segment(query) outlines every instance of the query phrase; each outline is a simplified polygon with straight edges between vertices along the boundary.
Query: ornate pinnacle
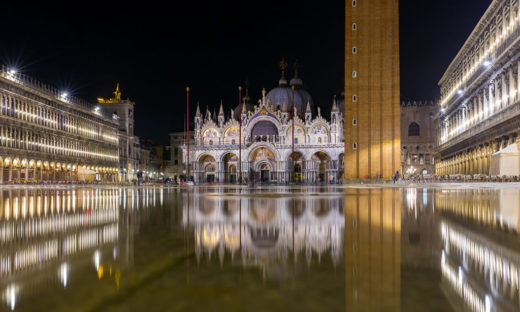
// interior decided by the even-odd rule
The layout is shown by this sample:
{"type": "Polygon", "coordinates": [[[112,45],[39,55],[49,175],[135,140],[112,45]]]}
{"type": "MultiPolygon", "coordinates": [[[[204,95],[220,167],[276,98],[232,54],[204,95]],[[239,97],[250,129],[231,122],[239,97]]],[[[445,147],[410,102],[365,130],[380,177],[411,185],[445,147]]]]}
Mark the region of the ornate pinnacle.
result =
{"type": "Polygon", "coordinates": [[[287,69],[288,65],[284,57],[282,57],[282,59],[279,64],[279,67],[281,71],[282,77],[283,78],[285,78],[285,73],[287,69]]]}
{"type": "Polygon", "coordinates": [[[200,112],[199,102],[197,100],[196,115],[198,117],[200,117],[201,113],[200,112]]]}
{"type": "Polygon", "coordinates": [[[224,115],[223,104],[221,99],[221,101],[219,111],[219,115],[224,115]]]}
{"type": "Polygon", "coordinates": [[[294,77],[297,78],[298,78],[299,70],[300,64],[299,66],[299,62],[300,61],[296,60],[293,66],[294,70],[294,77]]]}

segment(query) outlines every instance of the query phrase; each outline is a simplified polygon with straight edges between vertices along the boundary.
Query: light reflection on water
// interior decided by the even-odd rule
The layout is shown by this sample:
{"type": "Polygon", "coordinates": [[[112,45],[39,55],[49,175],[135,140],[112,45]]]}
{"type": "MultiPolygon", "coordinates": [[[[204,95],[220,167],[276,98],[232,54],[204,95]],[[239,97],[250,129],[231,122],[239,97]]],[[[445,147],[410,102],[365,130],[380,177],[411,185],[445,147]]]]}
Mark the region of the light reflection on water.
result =
{"type": "Polygon", "coordinates": [[[76,310],[141,310],[151,305],[160,310],[207,310],[208,305],[240,311],[241,306],[248,304],[255,310],[291,308],[305,310],[454,311],[518,311],[520,307],[520,245],[517,237],[520,224],[520,190],[473,189],[467,190],[410,188],[406,189],[366,189],[265,187],[261,189],[215,188],[183,190],[156,188],[67,188],[56,190],[16,189],[0,191],[0,296],[3,310],[29,311],[45,307],[52,310],[67,310],[72,304],[76,310]],[[250,291],[255,291],[255,297],[248,296],[250,291]]]}

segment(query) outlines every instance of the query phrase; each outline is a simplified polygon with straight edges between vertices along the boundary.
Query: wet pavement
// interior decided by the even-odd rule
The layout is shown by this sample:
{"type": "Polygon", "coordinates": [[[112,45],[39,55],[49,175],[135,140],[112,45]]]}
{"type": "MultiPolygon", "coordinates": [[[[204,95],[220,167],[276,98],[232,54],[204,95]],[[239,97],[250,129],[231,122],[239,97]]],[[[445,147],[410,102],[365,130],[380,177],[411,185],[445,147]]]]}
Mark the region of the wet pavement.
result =
{"type": "Polygon", "coordinates": [[[520,222],[520,189],[476,186],[467,189],[450,185],[417,185],[403,188],[337,187],[194,187],[187,189],[151,187],[135,188],[102,187],[96,188],[7,188],[0,190],[0,310],[12,311],[303,311],[520,311],[520,241],[518,237],[520,222]]]}

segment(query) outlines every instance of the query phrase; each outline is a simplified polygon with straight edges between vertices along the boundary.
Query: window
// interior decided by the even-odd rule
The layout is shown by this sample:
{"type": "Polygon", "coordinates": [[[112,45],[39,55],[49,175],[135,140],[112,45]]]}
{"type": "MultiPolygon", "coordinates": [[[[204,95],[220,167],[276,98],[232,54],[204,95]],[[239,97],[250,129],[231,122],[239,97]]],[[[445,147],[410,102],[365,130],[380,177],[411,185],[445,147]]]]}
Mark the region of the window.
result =
{"type": "Polygon", "coordinates": [[[420,136],[420,127],[417,123],[413,122],[409,125],[408,130],[408,136],[420,136]]]}
{"type": "Polygon", "coordinates": [[[178,159],[174,160],[174,164],[177,165],[178,165],[178,160],[176,160],[178,159]]]}
{"type": "Polygon", "coordinates": [[[357,95],[353,95],[352,97],[352,101],[355,102],[357,102],[357,95]]]}
{"type": "Polygon", "coordinates": [[[357,119],[353,119],[352,121],[352,125],[355,126],[357,126],[357,119]]]}
{"type": "Polygon", "coordinates": [[[357,71],[352,71],[352,77],[355,78],[357,77],[357,71]]]}
{"type": "Polygon", "coordinates": [[[294,138],[294,144],[298,144],[298,138],[294,138]]]}
{"type": "Polygon", "coordinates": [[[213,145],[213,141],[211,139],[209,142],[209,145],[213,145]]]}
{"type": "Polygon", "coordinates": [[[352,30],[355,31],[357,30],[357,24],[356,23],[352,23],[352,30]]]}
{"type": "Polygon", "coordinates": [[[352,54],[356,54],[357,52],[357,47],[355,46],[353,47],[352,48],[352,54]]]}
{"type": "Polygon", "coordinates": [[[357,144],[355,141],[352,146],[353,151],[354,150],[357,150],[357,144]]]}
{"type": "Polygon", "coordinates": [[[232,139],[232,140],[231,144],[234,145],[235,143],[235,139],[232,139]]]}

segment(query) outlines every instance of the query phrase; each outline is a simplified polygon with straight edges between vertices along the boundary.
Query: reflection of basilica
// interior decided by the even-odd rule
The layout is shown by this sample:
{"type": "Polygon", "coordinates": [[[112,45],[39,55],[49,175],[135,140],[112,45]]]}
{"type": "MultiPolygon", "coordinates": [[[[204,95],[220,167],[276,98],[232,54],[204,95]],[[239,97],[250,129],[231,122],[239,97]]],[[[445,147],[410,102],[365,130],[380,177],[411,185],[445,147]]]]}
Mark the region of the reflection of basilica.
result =
{"type": "Polygon", "coordinates": [[[344,101],[332,101],[331,120],[326,120],[321,114],[319,107],[315,107],[310,94],[305,90],[296,70],[294,78],[288,83],[285,77],[286,63],[281,62],[282,75],[278,86],[267,93],[263,89],[262,96],[257,105],[251,103],[247,88],[242,105],[242,112],[239,117],[239,107],[227,117],[221,104],[218,116],[207,111],[203,117],[198,106],[195,117],[195,143],[190,148],[190,161],[195,182],[217,182],[232,183],[240,180],[240,171],[242,171],[242,177],[263,182],[277,182],[281,183],[305,180],[311,182],[342,181],[344,148],[343,137],[343,121],[344,101]],[[293,103],[295,111],[294,122],[291,113],[293,103]],[[240,118],[242,126],[242,136],[240,140],[240,118]],[[242,145],[241,155],[239,151],[239,141],[242,145]],[[291,148],[294,139],[294,150],[291,148]]]}
{"type": "Polygon", "coordinates": [[[340,263],[343,247],[344,220],[343,209],[343,197],[310,197],[302,198],[282,196],[274,198],[270,197],[240,196],[224,196],[220,194],[208,194],[194,197],[190,200],[189,207],[184,206],[183,221],[184,226],[192,228],[194,232],[196,256],[199,262],[201,256],[205,255],[209,258],[216,253],[222,263],[225,258],[225,253],[229,254],[232,261],[236,258],[240,259],[244,266],[251,265],[258,265],[265,269],[270,263],[285,262],[290,256],[297,263],[300,256],[310,264],[314,256],[319,263],[325,254],[332,259],[334,265],[340,263]]]}

